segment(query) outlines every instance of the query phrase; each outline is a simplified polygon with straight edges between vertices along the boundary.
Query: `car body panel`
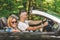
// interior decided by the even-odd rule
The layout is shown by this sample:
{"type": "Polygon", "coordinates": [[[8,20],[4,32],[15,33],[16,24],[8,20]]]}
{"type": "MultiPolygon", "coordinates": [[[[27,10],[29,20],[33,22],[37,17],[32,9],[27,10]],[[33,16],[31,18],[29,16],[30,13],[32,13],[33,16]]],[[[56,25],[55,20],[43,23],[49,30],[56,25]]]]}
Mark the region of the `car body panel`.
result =
{"type": "Polygon", "coordinates": [[[54,32],[36,32],[38,33],[34,32],[22,32],[18,33],[20,32],[16,33],[10,33],[4,32],[0,32],[0,40],[53,40],[60,39],[60,36],[55,36],[54,32]]]}

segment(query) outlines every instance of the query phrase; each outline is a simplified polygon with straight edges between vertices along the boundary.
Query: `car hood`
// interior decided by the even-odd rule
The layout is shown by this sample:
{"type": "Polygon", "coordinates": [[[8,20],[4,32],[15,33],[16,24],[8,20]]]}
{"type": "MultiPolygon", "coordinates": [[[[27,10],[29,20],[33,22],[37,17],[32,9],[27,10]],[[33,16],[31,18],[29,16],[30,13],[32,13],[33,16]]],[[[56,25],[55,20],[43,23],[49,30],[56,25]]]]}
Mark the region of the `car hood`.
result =
{"type": "Polygon", "coordinates": [[[50,19],[58,23],[60,23],[60,19],[55,16],[52,15],[45,12],[44,12],[37,10],[32,10],[31,13],[32,14],[40,15],[50,19]]]}

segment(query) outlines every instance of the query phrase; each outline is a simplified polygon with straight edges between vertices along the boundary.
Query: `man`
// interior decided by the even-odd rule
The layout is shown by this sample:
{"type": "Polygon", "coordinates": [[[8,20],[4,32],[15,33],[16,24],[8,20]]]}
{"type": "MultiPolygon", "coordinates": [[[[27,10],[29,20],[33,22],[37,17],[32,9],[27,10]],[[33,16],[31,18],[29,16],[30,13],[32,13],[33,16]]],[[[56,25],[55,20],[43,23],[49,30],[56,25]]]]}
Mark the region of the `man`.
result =
{"type": "Polygon", "coordinates": [[[33,27],[30,27],[28,23],[30,21],[27,21],[28,16],[26,11],[22,10],[19,14],[20,18],[18,25],[18,27],[22,32],[26,32],[27,30],[27,32],[31,30],[36,30],[47,25],[47,23],[45,23],[42,25],[35,27],[37,26],[33,27]]]}

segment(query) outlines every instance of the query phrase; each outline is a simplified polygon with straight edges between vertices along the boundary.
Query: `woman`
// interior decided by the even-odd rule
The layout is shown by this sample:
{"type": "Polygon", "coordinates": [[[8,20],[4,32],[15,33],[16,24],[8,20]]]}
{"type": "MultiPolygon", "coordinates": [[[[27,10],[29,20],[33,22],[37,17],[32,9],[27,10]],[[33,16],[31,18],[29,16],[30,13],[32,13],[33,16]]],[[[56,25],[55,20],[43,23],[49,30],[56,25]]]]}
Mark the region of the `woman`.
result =
{"type": "Polygon", "coordinates": [[[20,32],[20,31],[17,27],[17,19],[15,17],[11,16],[9,16],[7,21],[8,29],[7,27],[6,32],[20,32]]]}

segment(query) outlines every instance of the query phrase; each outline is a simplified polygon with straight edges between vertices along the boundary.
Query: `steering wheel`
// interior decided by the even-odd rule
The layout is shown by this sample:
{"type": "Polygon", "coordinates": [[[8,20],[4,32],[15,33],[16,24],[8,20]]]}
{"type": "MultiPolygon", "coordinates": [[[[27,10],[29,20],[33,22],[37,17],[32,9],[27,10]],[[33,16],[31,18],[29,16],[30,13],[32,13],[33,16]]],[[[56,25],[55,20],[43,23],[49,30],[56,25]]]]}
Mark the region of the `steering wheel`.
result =
{"type": "Polygon", "coordinates": [[[48,19],[45,21],[48,22],[48,25],[42,29],[44,30],[42,31],[46,30],[48,32],[52,32],[53,31],[53,27],[54,23],[52,20],[48,19]]]}

